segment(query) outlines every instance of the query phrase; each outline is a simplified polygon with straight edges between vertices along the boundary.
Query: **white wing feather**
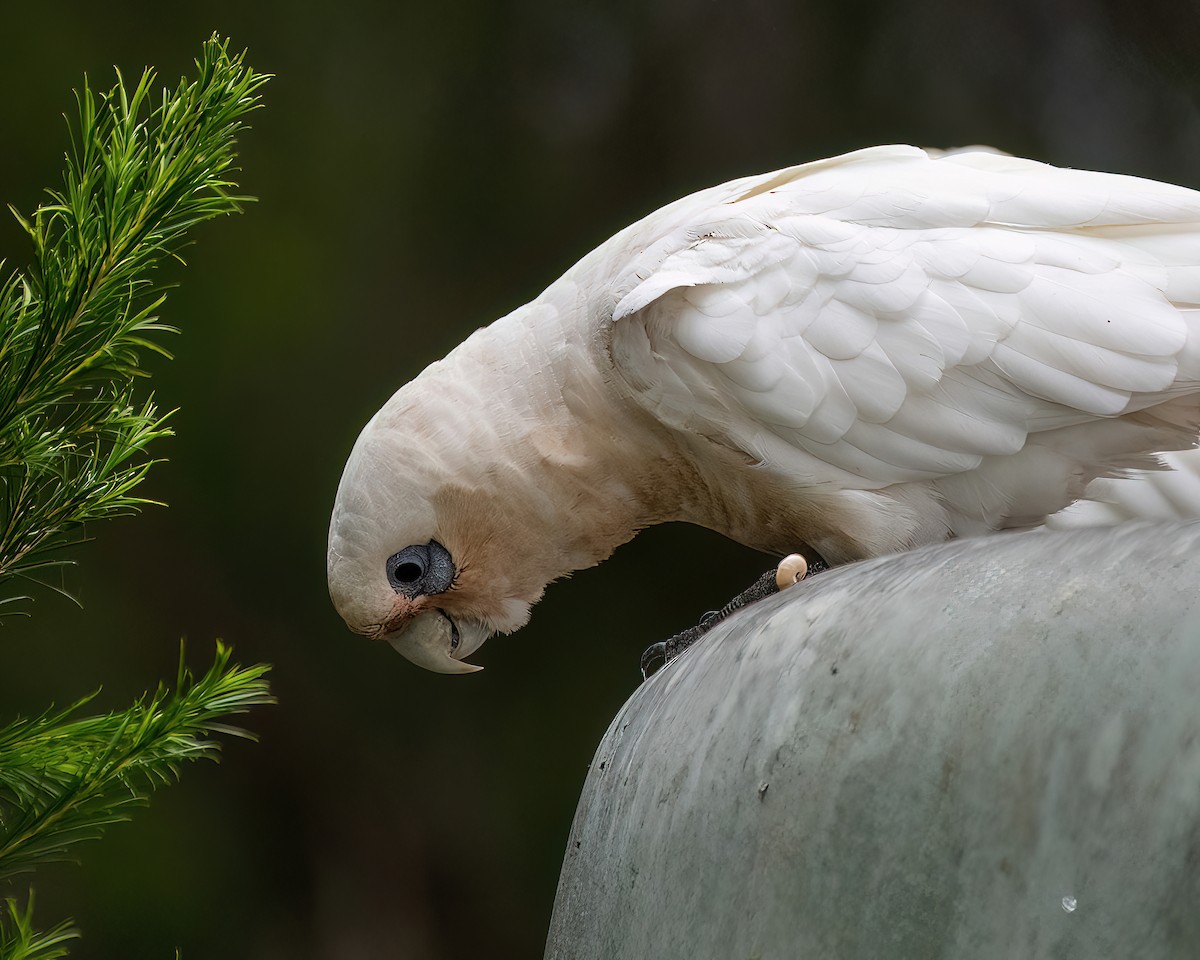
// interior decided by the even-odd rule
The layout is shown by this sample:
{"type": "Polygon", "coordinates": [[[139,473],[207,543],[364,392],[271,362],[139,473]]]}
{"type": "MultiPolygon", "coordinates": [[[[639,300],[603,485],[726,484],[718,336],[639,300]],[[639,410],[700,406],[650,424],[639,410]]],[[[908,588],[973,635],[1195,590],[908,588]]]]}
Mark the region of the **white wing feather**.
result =
{"type": "Polygon", "coordinates": [[[1160,456],[1165,469],[1133,471],[1126,477],[1095,479],[1089,486],[1085,498],[1048,518],[1047,526],[1058,529],[1114,525],[1133,520],[1164,520],[1187,521],[1200,519],[1200,449],[1164,453],[1160,456]]]}
{"type": "MultiPolygon", "coordinates": [[[[667,232],[630,257],[614,281],[611,352],[614,364],[640,401],[671,427],[719,438],[802,482],[867,490],[972,472],[1019,451],[1033,435],[1143,410],[1198,388],[1200,361],[1200,193],[1125,176],[1066,170],[990,152],[929,155],[913,147],[877,148],[732,184],[669,208],[667,232]]],[[[1086,479],[1117,467],[1126,451],[1107,439],[1080,453],[1086,479]]],[[[1187,446],[1190,432],[1175,416],[1168,439],[1187,446]]]]}

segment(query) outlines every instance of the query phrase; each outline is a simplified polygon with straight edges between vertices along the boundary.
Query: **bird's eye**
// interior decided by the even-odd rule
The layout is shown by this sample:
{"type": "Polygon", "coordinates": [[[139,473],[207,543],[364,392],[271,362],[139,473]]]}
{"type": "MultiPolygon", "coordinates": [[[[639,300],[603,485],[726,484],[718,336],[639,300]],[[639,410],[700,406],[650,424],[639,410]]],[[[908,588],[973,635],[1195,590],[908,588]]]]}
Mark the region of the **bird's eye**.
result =
{"type": "Polygon", "coordinates": [[[399,564],[395,569],[394,574],[394,578],[399,582],[403,584],[417,583],[424,574],[424,567],[419,563],[412,561],[408,561],[399,564]]]}
{"type": "Polygon", "coordinates": [[[449,588],[455,577],[455,567],[449,553],[441,544],[431,540],[426,544],[411,545],[391,556],[386,564],[389,583],[395,591],[411,598],[440,594],[449,588]]]}

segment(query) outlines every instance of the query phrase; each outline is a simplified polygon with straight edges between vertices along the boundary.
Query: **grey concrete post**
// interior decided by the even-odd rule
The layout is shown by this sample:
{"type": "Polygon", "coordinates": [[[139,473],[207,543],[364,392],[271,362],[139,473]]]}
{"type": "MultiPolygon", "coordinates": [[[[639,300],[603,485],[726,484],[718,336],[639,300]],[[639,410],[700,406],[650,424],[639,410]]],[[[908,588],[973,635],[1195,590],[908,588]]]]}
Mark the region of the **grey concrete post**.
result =
{"type": "Polygon", "coordinates": [[[546,951],[551,960],[657,960],[1034,958],[1200,958],[1200,525],[1152,524],[1102,530],[1030,533],[961,541],[829,572],[734,616],[633,694],[601,742],[585,783],[568,845],[546,951]]]}

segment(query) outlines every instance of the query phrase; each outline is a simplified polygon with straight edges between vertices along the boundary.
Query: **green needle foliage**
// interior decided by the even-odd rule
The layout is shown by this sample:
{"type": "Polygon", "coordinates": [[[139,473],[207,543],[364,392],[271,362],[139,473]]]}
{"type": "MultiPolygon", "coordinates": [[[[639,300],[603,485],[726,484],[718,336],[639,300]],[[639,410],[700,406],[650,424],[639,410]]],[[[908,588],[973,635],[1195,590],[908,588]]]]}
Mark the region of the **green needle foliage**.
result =
{"type": "Polygon", "coordinates": [[[15,899],[7,899],[0,911],[0,956],[8,960],[55,960],[68,954],[65,942],[78,938],[78,932],[65,922],[43,932],[33,930],[32,915],[34,898],[31,892],[26,908],[22,910],[15,899]]]}
{"type": "MultiPolygon", "coordinates": [[[[34,579],[37,571],[67,562],[55,552],[82,539],[85,523],[136,511],[146,501],[134,492],[152,465],[146,445],[171,432],[150,398],[135,396],[144,352],[166,353],[154,338],[169,329],[156,317],[166,291],[155,272],[167,258],[178,258],[190,226],[238,210],[247,198],[234,195],[235,140],[268,77],[254,73],[215,36],[203,45],[196,76],[155,98],[153,73],[147,70],[131,90],[118,72],[116,86],[99,96],[83,85],[63,185],[27,219],[15,213],[34,244],[34,260],[27,273],[15,272],[0,286],[0,606],[24,599],[10,590],[15,578],[34,579]]],[[[218,756],[214,733],[251,736],[223,720],[271,701],[263,667],[231,664],[229,649],[218,642],[213,665],[197,679],[181,663],[175,685],[142,698],[127,710],[87,718],[78,714],[89,699],[0,727],[0,882],[70,855],[77,842],[98,837],[107,825],[122,821],[158,787],[178,778],[182,762],[218,756]]],[[[23,908],[15,898],[0,902],[0,960],[48,960],[65,955],[75,932],[67,923],[35,932],[31,891],[23,908]]]]}
{"type": "Polygon", "coordinates": [[[194,679],[181,660],[177,682],[172,692],[163,687],[125,711],[78,719],[71,719],[89,697],[64,710],[14,722],[0,732],[0,881],[42,863],[66,859],[69,848],[79,841],[98,837],[106,825],[130,819],[130,808],[145,802],[154,788],[178,778],[181,762],[204,758],[215,759],[220,745],[205,737],[214,731],[254,739],[250,733],[221,722],[221,718],[246,712],[251,706],[273,702],[263,677],[269,668],[261,665],[245,668],[230,664],[230,650],[218,642],[214,663],[202,678],[194,679]]]}
{"type": "Polygon", "coordinates": [[[78,118],[62,187],[28,219],[14,212],[34,243],[34,261],[28,273],[14,272],[0,288],[0,585],[61,560],[47,559],[47,553],[79,538],[84,523],[131,512],[147,502],[133,494],[153,462],[145,457],[146,444],[170,432],[151,400],[134,397],[143,351],[166,352],[152,337],[168,330],[155,316],[165,292],[154,273],[165,258],[178,256],[189,227],[238,210],[245,198],[232,195],[236,136],[259,103],[258,91],[267,78],[243,65],[243,56],[229,56],[226,43],[213,38],[204,45],[195,80],[183,80],[154,104],[154,72],[147,70],[131,92],[122,80],[98,98],[86,84],[78,95],[78,118]]]}

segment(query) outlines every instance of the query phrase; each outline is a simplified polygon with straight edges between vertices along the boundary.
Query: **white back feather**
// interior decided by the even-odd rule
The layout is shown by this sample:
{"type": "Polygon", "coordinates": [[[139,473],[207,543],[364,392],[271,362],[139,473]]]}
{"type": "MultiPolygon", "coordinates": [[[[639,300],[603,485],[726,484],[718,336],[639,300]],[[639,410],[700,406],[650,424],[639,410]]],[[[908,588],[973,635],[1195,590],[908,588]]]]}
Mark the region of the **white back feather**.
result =
{"type": "MultiPolygon", "coordinates": [[[[884,147],[744,180],[681,201],[613,241],[624,251],[640,240],[640,252],[615,261],[611,346],[612,363],[638,400],[669,426],[720,439],[803,483],[867,490],[984,470],[989,476],[968,497],[991,497],[984,512],[1002,513],[1015,497],[1015,463],[1000,471],[994,459],[1014,455],[1032,436],[1146,409],[1200,387],[1200,196],[1188,189],[1124,176],[1069,170],[989,152],[931,155],[911,147],[884,147]],[[647,224],[665,231],[647,244],[647,224]]],[[[1055,468],[1054,493],[1030,497],[1029,508],[1051,512],[1139,445],[1135,429],[1118,442],[1077,443],[1055,468]]],[[[1182,447],[1194,441],[1194,430],[1154,425],[1154,440],[1182,447]]],[[[1052,453],[1029,451],[1026,466],[1052,453]]]]}

